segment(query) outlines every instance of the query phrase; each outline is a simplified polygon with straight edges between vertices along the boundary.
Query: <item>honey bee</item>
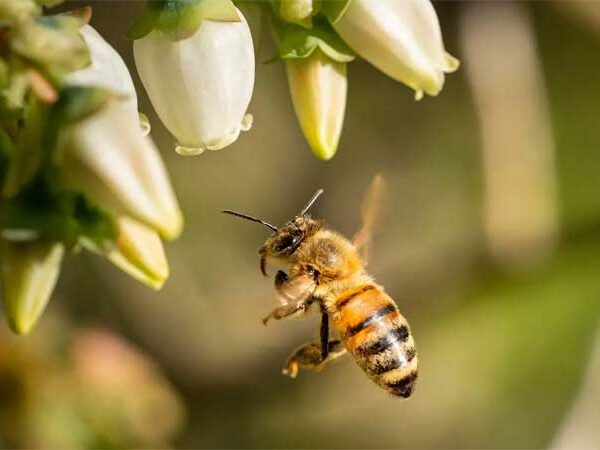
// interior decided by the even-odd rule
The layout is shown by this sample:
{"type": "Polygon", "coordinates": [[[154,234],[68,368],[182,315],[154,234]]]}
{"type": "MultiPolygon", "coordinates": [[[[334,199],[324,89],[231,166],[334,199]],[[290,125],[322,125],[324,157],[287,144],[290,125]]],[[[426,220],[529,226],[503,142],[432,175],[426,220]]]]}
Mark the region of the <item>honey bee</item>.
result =
{"type": "Polygon", "coordinates": [[[273,231],[259,250],[261,272],[265,275],[266,262],[273,262],[284,267],[286,271],[279,270],[275,277],[275,286],[281,305],[263,319],[265,326],[270,319],[281,319],[305,314],[312,305],[318,305],[321,315],[320,342],[304,344],[294,351],[284,365],[283,373],[295,379],[299,369],[319,371],[332,361],[350,353],[369,378],[382,388],[395,396],[406,398],[411,396],[416,382],[418,361],[413,338],[407,321],[400,313],[394,301],[366,271],[364,253],[369,243],[376,210],[376,203],[382,184],[381,176],[376,176],[366,194],[362,210],[362,227],[351,241],[326,226],[324,222],[308,215],[308,211],[324,190],[318,190],[299,214],[281,228],[252,216],[227,210],[222,212],[265,225],[273,231]],[[331,321],[340,338],[331,340],[329,326],[331,321]]]}

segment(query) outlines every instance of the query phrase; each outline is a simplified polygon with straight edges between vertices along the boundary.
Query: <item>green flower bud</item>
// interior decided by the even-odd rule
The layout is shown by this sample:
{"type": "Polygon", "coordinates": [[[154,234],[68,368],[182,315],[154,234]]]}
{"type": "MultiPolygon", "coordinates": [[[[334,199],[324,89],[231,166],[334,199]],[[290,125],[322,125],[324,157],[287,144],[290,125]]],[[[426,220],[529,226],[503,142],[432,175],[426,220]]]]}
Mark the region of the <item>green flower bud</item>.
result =
{"type": "Polygon", "coordinates": [[[29,333],[35,325],[43,312],[49,300],[59,275],[61,263],[64,253],[64,244],[56,242],[35,241],[23,243],[3,242],[2,265],[0,276],[2,297],[6,316],[11,327],[16,333],[24,335],[29,333]]]}
{"type": "Polygon", "coordinates": [[[129,275],[155,290],[159,290],[169,276],[169,270],[163,247],[160,238],[156,232],[140,223],[130,218],[123,216],[118,219],[118,235],[115,247],[106,252],[106,258],[129,275]]]}
{"type": "Polygon", "coordinates": [[[347,88],[346,63],[334,61],[317,48],[306,58],[299,58],[285,59],[289,86],[296,114],[304,134],[314,154],[322,159],[327,160],[333,157],[337,149],[344,119],[347,88]]]}
{"type": "Polygon", "coordinates": [[[0,24],[7,23],[13,24],[33,19],[41,13],[41,9],[34,0],[0,0],[0,24]]]}
{"type": "Polygon", "coordinates": [[[279,0],[279,14],[282,19],[288,22],[310,27],[312,24],[312,17],[317,12],[313,0],[279,0]]]}

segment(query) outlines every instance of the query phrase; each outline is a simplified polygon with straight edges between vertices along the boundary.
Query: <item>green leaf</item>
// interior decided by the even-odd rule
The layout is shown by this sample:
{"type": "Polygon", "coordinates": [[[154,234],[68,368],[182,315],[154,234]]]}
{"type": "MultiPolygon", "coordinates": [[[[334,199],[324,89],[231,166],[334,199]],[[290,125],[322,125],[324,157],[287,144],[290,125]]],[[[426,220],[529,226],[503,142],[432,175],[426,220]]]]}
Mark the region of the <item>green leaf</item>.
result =
{"type": "Polygon", "coordinates": [[[347,9],[349,5],[352,0],[328,0],[324,2],[323,1],[322,12],[328,19],[331,24],[335,24],[347,9]]]}
{"type": "Polygon", "coordinates": [[[279,39],[279,57],[283,59],[296,58],[306,58],[312,54],[314,50],[318,48],[326,55],[334,61],[345,63],[352,61],[355,57],[354,53],[334,31],[326,21],[319,21],[315,20],[312,29],[306,29],[299,26],[280,23],[276,28],[279,39]]]}
{"type": "Polygon", "coordinates": [[[131,39],[139,39],[145,36],[155,29],[163,32],[166,37],[174,41],[181,40],[193,35],[204,20],[232,22],[237,22],[241,20],[231,0],[162,0],[158,1],[149,1],[145,9],[135,21],[127,33],[127,37],[131,39]]]}

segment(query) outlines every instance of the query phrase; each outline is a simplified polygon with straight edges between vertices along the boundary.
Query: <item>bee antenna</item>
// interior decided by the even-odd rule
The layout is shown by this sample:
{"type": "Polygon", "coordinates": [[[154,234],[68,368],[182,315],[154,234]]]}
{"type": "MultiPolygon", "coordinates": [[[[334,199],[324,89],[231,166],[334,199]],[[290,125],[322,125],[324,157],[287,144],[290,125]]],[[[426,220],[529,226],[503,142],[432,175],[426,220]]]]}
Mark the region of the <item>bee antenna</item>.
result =
{"type": "Polygon", "coordinates": [[[274,231],[278,231],[277,227],[269,223],[255,217],[241,213],[229,210],[223,210],[220,212],[227,214],[244,219],[254,222],[259,223],[269,228],[274,231]]]}
{"type": "Polygon", "coordinates": [[[303,216],[312,206],[324,191],[323,189],[318,189],[313,195],[309,201],[299,214],[299,216],[303,216]]]}

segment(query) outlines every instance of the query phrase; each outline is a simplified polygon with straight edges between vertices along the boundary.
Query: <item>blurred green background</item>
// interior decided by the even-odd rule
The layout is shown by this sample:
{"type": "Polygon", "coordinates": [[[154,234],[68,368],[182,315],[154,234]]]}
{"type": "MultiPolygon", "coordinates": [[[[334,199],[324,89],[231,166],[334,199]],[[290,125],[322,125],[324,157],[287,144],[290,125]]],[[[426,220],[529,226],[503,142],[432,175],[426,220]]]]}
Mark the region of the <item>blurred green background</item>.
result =
{"type": "MultiPolygon", "coordinates": [[[[140,110],[148,115],[186,217],[185,235],[167,248],[172,275],[161,292],[155,294],[93,255],[81,254],[68,258],[53,299],[38,329],[28,339],[1,333],[0,339],[0,437],[10,447],[80,448],[160,446],[187,448],[598,448],[600,370],[591,363],[600,314],[600,2],[436,2],[447,50],[463,62],[458,72],[448,76],[441,96],[414,102],[412,91],[360,61],[350,64],[348,106],[340,147],[333,161],[323,163],[312,156],[295,121],[282,64],[260,64],[274,54],[267,27],[263,27],[252,104],[254,128],[225,150],[187,159],[174,153],[172,140],[154,113],[135,72],[130,44],[123,36],[142,2],[95,0],[92,24],[124,56],[139,89],[140,110]],[[319,374],[303,373],[294,381],[280,375],[280,366],[294,347],[317,335],[318,316],[263,325],[259,319],[275,306],[273,280],[260,275],[257,250],[267,236],[266,229],[219,214],[224,207],[251,213],[280,225],[292,217],[318,187],[326,191],[312,212],[348,236],[357,230],[361,197],[375,173],[382,173],[388,186],[368,268],[393,297],[411,324],[419,352],[420,379],[410,401],[397,401],[376,388],[349,358],[319,374]]],[[[66,9],[85,3],[67,2],[66,9]]]]}

